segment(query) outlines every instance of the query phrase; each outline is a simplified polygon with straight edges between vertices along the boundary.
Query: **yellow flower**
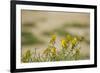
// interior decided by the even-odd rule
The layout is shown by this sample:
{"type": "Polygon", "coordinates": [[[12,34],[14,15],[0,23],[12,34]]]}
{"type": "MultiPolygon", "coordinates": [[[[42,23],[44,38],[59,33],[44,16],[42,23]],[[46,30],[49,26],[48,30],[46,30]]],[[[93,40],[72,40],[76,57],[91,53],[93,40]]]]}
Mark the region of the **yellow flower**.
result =
{"type": "Polygon", "coordinates": [[[73,38],[72,42],[71,40],[73,46],[74,45],[77,43],[77,38],[75,38],[77,37],[73,38]]]}
{"type": "Polygon", "coordinates": [[[62,39],[61,42],[62,47],[66,48],[67,46],[66,40],[62,39]]]}
{"type": "Polygon", "coordinates": [[[51,47],[51,52],[52,54],[56,54],[56,48],[54,46],[52,49],[51,47]]]}
{"type": "Polygon", "coordinates": [[[56,39],[56,35],[52,35],[52,37],[50,41],[51,44],[53,45],[54,44],[56,39]]]}

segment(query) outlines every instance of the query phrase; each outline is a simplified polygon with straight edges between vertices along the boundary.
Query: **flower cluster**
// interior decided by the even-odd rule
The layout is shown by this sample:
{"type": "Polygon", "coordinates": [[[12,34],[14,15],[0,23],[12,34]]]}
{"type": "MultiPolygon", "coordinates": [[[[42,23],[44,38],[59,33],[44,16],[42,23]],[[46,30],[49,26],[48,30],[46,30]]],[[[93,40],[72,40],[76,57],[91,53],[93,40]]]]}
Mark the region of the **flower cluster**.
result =
{"type": "Polygon", "coordinates": [[[45,49],[43,53],[48,61],[50,60],[51,61],[64,60],[78,60],[80,56],[80,50],[79,41],[77,37],[69,35],[68,34],[65,38],[61,39],[60,44],[62,48],[60,49],[55,47],[55,46],[57,42],[56,41],[56,37],[57,39],[56,35],[53,35],[51,39],[47,48],[48,49],[45,49]]]}
{"type": "Polygon", "coordinates": [[[53,35],[52,36],[46,49],[42,51],[44,52],[40,53],[42,54],[40,55],[36,53],[36,49],[35,48],[35,53],[32,54],[31,51],[27,51],[22,59],[23,62],[40,62],[55,61],[62,61],[67,60],[65,61],[70,60],[79,60],[80,58],[80,44],[79,46],[80,42],[80,38],[76,36],[66,35],[67,36],[62,38],[64,39],[61,38],[59,44],[61,47],[56,47],[56,46],[58,42],[55,40],[57,40],[57,36],[55,34],[53,35]],[[35,57],[32,57],[33,56],[35,57]]]}

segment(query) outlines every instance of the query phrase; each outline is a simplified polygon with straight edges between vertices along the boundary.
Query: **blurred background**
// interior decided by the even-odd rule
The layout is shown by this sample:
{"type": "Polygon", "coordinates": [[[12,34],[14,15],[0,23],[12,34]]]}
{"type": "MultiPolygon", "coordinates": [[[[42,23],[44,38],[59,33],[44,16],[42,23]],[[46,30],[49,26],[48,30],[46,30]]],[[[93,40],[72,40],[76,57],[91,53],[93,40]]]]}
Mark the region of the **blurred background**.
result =
{"type": "Polygon", "coordinates": [[[79,36],[80,37],[84,37],[83,41],[81,42],[80,43],[81,49],[81,53],[83,56],[82,60],[83,59],[89,59],[90,57],[90,14],[88,13],[83,13],[67,12],[59,12],[43,11],[27,10],[21,10],[21,23],[22,27],[20,28],[22,28],[21,35],[22,41],[21,39],[22,46],[21,51],[22,49],[21,53],[24,54],[29,48],[32,52],[35,49],[37,49],[37,52],[40,53],[47,47],[53,33],[55,33],[57,36],[57,48],[61,48],[59,44],[60,44],[60,40],[62,40],[59,38],[62,38],[68,34],[73,35],[79,36]]]}

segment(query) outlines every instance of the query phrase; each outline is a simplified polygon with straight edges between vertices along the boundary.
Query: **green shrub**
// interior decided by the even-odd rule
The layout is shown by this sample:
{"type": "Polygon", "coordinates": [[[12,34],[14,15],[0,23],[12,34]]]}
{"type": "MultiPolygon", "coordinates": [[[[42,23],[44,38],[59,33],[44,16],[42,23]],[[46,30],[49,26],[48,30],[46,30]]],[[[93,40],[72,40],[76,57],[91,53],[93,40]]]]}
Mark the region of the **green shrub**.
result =
{"type": "Polygon", "coordinates": [[[65,38],[61,39],[60,46],[63,48],[56,48],[55,46],[57,42],[56,41],[56,37],[57,39],[56,35],[52,35],[52,37],[49,42],[48,46],[44,51],[39,54],[37,52],[36,48],[35,48],[33,53],[29,50],[26,51],[22,57],[22,62],[26,63],[27,62],[41,62],[56,61],[63,61],[67,60],[65,61],[76,60],[80,60],[82,56],[81,57],[80,50],[81,49],[79,43],[80,45],[80,41],[79,38],[75,36],[67,35],[65,38]]]}

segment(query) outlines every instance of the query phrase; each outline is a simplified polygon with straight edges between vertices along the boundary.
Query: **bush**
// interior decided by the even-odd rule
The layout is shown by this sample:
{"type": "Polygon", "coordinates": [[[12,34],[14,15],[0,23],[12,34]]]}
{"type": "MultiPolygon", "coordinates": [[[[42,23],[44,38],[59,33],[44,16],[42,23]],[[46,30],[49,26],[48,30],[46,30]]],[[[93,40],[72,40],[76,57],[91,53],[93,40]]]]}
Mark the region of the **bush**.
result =
{"type": "Polygon", "coordinates": [[[62,61],[67,60],[65,61],[74,60],[79,60],[81,56],[80,53],[80,44],[79,46],[80,42],[80,39],[82,39],[75,36],[68,35],[62,39],[60,40],[60,44],[61,48],[56,48],[56,42],[57,44],[56,39],[57,38],[56,35],[52,35],[52,37],[50,41],[49,42],[48,46],[47,47],[42,53],[38,54],[36,48],[33,53],[29,50],[26,51],[26,54],[25,52],[23,57],[22,55],[22,62],[41,62],[56,61],[62,61]]]}

